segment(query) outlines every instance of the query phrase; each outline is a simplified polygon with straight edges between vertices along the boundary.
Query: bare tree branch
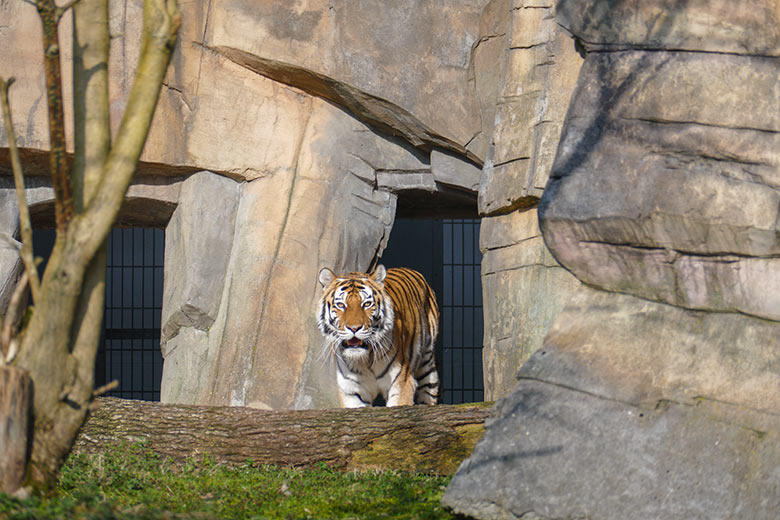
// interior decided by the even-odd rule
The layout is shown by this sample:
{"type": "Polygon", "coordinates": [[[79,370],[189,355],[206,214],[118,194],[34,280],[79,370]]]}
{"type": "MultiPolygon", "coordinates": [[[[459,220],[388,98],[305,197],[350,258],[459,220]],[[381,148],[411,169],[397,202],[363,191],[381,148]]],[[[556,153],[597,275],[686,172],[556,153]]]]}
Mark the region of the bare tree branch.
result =
{"type": "Polygon", "coordinates": [[[81,245],[85,255],[93,256],[103,241],[97,238],[107,235],[118,212],[146,140],[162,84],[176,39],[181,17],[175,0],[146,0],[144,4],[144,32],[141,55],[123,119],[106,165],[107,175],[103,177],[95,195],[86,208],[83,220],[78,221],[81,228],[95,230],[81,245]]]}
{"type": "Polygon", "coordinates": [[[61,81],[60,50],[58,34],[58,24],[61,14],[53,0],[36,0],[36,7],[39,13],[43,27],[44,64],[47,95],[50,142],[50,168],[55,196],[55,209],[56,227],[58,232],[64,231],[72,218],[74,212],[68,168],[65,152],[65,131],[61,81]]]}
{"type": "MultiPolygon", "coordinates": [[[[108,2],[101,0],[81,0],[73,8],[73,83],[74,135],[74,158],[71,178],[76,215],[83,213],[88,201],[93,197],[101,180],[106,174],[105,166],[110,149],[110,134],[108,79],[109,43],[108,2]]],[[[105,295],[107,243],[104,239],[103,245],[89,262],[72,329],[72,353],[77,362],[77,374],[78,390],[75,394],[78,400],[89,400],[93,386],[96,349],[100,338],[105,295]]]]}
{"type": "Polygon", "coordinates": [[[19,347],[20,343],[18,337],[13,337],[9,343],[8,351],[5,358],[7,365],[13,362],[15,358],[19,351],[19,347]]]}
{"type": "Polygon", "coordinates": [[[70,0],[61,6],[57,7],[55,15],[57,23],[59,23],[59,21],[64,14],[69,9],[79,2],[81,0],[70,0]]]}
{"type": "Polygon", "coordinates": [[[112,380],[112,381],[98,388],[93,391],[93,398],[101,396],[108,392],[120,386],[118,380],[112,380]]]}
{"type": "Polygon", "coordinates": [[[0,100],[6,131],[8,137],[14,181],[17,195],[20,217],[20,228],[22,243],[20,251],[20,256],[24,265],[30,284],[33,302],[37,301],[40,283],[33,256],[32,245],[32,231],[29,210],[27,205],[22,168],[14,132],[8,94],[10,86],[15,79],[11,78],[7,81],[0,78],[0,100]]]}
{"type": "Polygon", "coordinates": [[[107,2],[99,0],[82,0],[73,8],[73,92],[74,126],[78,131],[74,132],[74,155],[72,171],[72,187],[76,213],[82,213],[88,201],[92,197],[105,173],[105,166],[110,150],[110,129],[108,83],[109,35],[107,2]]]}

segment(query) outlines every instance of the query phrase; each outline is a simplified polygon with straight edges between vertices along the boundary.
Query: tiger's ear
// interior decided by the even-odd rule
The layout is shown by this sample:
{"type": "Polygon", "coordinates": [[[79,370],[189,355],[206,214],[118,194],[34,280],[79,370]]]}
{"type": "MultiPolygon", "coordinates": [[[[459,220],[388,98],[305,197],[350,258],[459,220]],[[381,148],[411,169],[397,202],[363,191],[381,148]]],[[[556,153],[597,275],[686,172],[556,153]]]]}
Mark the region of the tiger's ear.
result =
{"type": "Polygon", "coordinates": [[[376,282],[382,284],[387,274],[386,269],[383,264],[379,264],[373,272],[372,277],[376,282]]]}
{"type": "Polygon", "coordinates": [[[318,277],[319,282],[323,288],[326,288],[336,277],[334,272],[329,269],[330,268],[325,267],[320,270],[318,277]]]}

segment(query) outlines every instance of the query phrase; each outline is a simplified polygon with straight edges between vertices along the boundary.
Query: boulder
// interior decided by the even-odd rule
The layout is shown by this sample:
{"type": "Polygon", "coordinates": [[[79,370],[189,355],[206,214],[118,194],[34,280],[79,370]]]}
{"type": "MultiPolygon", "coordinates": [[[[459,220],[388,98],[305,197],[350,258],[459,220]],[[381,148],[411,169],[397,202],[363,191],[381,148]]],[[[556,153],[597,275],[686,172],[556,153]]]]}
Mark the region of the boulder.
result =
{"type": "Polygon", "coordinates": [[[182,184],[177,207],[166,229],[165,282],[163,301],[162,349],[166,352],[166,343],[177,335],[181,327],[192,327],[206,332],[216,319],[233,242],[233,235],[240,192],[240,184],[209,172],[201,172],[186,179],[182,184]]]}
{"type": "Polygon", "coordinates": [[[521,369],[515,391],[496,404],[484,438],[458,470],[442,501],[457,512],[480,518],[663,518],[774,518],[780,502],[775,473],[780,455],[778,448],[780,372],[771,347],[780,332],[780,324],[738,314],[695,311],[582,287],[560,315],[540,348],[521,369]]]}
{"type": "Polygon", "coordinates": [[[780,330],[777,272],[778,161],[776,157],[780,99],[776,87],[776,14],[770,4],[710,2],[569,2],[558,2],[559,19],[587,54],[569,108],[552,170],[538,209],[543,239],[558,262],[584,283],[556,319],[542,345],[520,369],[518,386],[497,404],[486,434],[455,476],[443,501],[458,512],[481,518],[775,518],[779,502],[775,475],[780,459],[777,447],[780,370],[774,350],[780,330]]]}
{"type": "Polygon", "coordinates": [[[780,96],[775,87],[780,65],[766,58],[726,54],[627,51],[590,54],[584,65],[552,175],[540,207],[540,223],[547,242],[557,259],[587,284],[695,309],[742,313],[774,320],[780,319],[780,265],[776,257],[780,249],[777,221],[780,204],[780,169],[774,152],[780,144],[780,115],[774,108],[780,105],[780,96]]]}
{"type": "Polygon", "coordinates": [[[232,249],[236,215],[241,186],[232,180],[207,172],[201,172],[186,179],[182,184],[177,206],[166,229],[165,238],[164,290],[162,306],[161,348],[164,360],[161,393],[161,400],[168,402],[186,401],[198,388],[199,378],[191,376],[204,372],[208,367],[201,366],[206,335],[216,319],[221,303],[232,249]]]}

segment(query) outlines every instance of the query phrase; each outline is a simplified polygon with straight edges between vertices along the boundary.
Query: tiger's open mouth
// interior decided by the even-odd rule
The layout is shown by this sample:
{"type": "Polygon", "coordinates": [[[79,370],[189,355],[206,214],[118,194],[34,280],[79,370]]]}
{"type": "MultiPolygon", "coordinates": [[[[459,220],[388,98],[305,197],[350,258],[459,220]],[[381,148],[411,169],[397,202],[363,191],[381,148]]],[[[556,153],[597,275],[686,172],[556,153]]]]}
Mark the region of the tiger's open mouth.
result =
{"type": "Polygon", "coordinates": [[[342,341],[342,347],[347,348],[366,348],[362,340],[358,339],[357,337],[350,338],[352,339],[342,341]]]}

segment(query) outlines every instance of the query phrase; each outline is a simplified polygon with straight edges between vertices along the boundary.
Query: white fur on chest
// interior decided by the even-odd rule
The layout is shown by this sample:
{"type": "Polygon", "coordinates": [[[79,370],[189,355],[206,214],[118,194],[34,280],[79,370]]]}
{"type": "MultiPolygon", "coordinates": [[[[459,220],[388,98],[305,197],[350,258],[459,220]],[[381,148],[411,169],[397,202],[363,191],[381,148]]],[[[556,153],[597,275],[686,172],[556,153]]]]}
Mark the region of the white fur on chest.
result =
{"type": "Polygon", "coordinates": [[[402,369],[401,363],[393,356],[387,357],[373,355],[373,361],[369,366],[368,359],[357,360],[348,355],[343,357],[336,355],[337,380],[342,396],[343,405],[347,407],[358,407],[370,405],[377,396],[381,395],[387,402],[393,384],[402,369]]]}

